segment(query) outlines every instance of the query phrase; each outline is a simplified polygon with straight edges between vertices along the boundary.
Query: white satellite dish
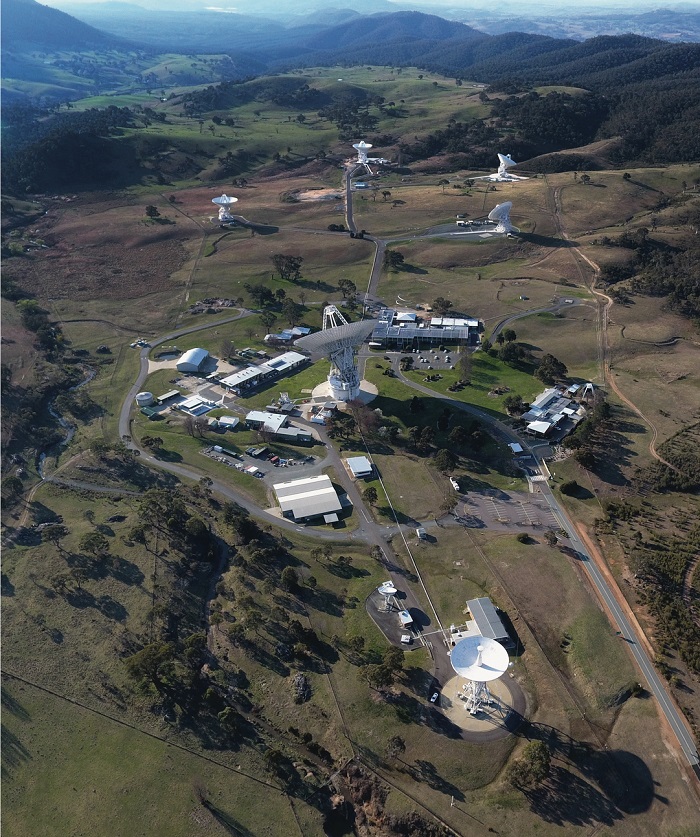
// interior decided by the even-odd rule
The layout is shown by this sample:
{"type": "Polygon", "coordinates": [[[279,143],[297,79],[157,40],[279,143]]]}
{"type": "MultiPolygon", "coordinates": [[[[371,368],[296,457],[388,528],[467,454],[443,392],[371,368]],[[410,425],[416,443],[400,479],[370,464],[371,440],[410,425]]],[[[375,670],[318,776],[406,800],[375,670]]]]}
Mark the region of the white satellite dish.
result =
{"type": "Polygon", "coordinates": [[[383,583],[378,587],[378,591],[383,595],[394,596],[398,591],[395,585],[390,581],[388,581],[383,583]]]}
{"type": "Polygon", "coordinates": [[[451,664],[457,675],[464,678],[469,682],[462,688],[466,693],[465,708],[473,715],[477,714],[482,705],[492,703],[492,699],[486,683],[500,678],[506,671],[509,665],[508,653],[504,647],[492,639],[478,635],[473,635],[460,640],[451,651],[451,664]]]}
{"type": "Polygon", "coordinates": [[[219,221],[230,221],[234,220],[233,216],[230,211],[230,207],[235,203],[238,202],[238,198],[229,196],[224,193],[219,197],[213,198],[211,202],[219,207],[218,217],[219,221]]]}
{"type": "Polygon", "coordinates": [[[510,212],[512,208],[512,201],[507,201],[501,204],[497,204],[489,214],[488,219],[496,223],[496,232],[504,233],[519,232],[519,229],[513,226],[510,219],[510,212]]]}

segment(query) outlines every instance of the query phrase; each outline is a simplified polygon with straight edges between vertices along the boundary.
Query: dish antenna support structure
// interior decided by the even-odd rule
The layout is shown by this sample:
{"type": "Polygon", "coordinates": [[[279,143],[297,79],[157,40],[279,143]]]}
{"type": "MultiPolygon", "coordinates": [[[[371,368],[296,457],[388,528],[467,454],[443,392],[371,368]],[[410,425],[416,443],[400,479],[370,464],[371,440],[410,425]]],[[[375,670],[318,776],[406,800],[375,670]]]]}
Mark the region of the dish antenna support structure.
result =
{"type": "Polygon", "coordinates": [[[497,204],[489,214],[488,219],[497,224],[495,232],[502,233],[518,233],[520,230],[512,225],[510,218],[510,212],[512,208],[512,202],[508,201],[501,204],[497,204]]]}
{"type": "Polygon", "coordinates": [[[460,640],[451,651],[451,663],[456,674],[468,681],[462,689],[466,694],[465,709],[475,716],[483,705],[490,705],[493,701],[487,683],[500,678],[509,667],[508,653],[504,647],[494,640],[478,635],[473,635],[460,640]]]}
{"type": "Polygon", "coordinates": [[[392,606],[396,606],[396,609],[399,610],[395,597],[398,591],[392,581],[385,581],[377,589],[384,601],[384,606],[383,608],[384,612],[391,612],[392,606]]]}
{"type": "Polygon", "coordinates": [[[334,304],[324,307],[322,331],[299,338],[294,344],[314,353],[318,352],[323,353],[330,361],[331,367],[328,379],[332,398],[337,401],[346,402],[358,398],[360,391],[360,380],[356,364],[357,349],[372,332],[375,324],[373,320],[365,320],[349,323],[334,304]]]}
{"type": "Polygon", "coordinates": [[[232,223],[235,219],[230,210],[231,206],[238,201],[239,198],[228,196],[224,193],[219,197],[212,199],[212,202],[219,207],[218,212],[218,219],[219,223],[232,223]]]}

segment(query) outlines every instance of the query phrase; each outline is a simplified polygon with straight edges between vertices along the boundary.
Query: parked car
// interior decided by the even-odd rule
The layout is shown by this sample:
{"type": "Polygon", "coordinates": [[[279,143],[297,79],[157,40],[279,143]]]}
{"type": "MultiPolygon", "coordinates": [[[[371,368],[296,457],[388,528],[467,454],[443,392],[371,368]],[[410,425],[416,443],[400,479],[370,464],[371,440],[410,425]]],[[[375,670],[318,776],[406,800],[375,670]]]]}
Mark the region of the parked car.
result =
{"type": "Polygon", "coordinates": [[[439,699],[439,692],[435,691],[431,696],[430,699],[430,703],[433,704],[437,703],[439,699]]]}

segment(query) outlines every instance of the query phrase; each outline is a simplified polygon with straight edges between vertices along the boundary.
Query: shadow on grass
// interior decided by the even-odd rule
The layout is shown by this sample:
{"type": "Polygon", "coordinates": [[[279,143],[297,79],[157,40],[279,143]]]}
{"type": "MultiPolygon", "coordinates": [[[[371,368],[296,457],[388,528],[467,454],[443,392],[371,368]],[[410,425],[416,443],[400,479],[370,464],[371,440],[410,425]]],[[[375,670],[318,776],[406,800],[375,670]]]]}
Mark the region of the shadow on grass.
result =
{"type": "Polygon", "coordinates": [[[222,826],[227,833],[236,837],[255,837],[254,833],[245,827],[231,815],[215,805],[211,801],[207,800],[203,802],[204,807],[210,812],[218,824],[222,826]]]}
{"type": "Polygon", "coordinates": [[[155,458],[162,461],[169,462],[182,462],[183,460],[182,455],[175,451],[160,449],[155,453],[155,458]]]}
{"type": "Polygon", "coordinates": [[[419,759],[415,763],[415,767],[409,767],[408,771],[415,780],[419,782],[424,782],[434,789],[459,801],[464,801],[465,797],[462,791],[454,785],[441,777],[435,765],[428,761],[419,759]]]}
{"type": "Polygon", "coordinates": [[[123,604],[106,594],[96,598],[92,593],[84,589],[79,589],[66,592],[64,596],[66,602],[77,609],[93,608],[109,619],[115,621],[124,622],[128,615],[128,611],[123,604]]]}
{"type": "Polygon", "coordinates": [[[565,240],[557,237],[549,236],[544,236],[534,233],[523,233],[521,232],[518,237],[525,242],[531,243],[537,246],[563,248],[570,248],[576,246],[576,242],[565,240]]]}
{"type": "Polygon", "coordinates": [[[544,740],[552,754],[553,764],[548,778],[539,788],[522,790],[531,805],[531,810],[547,822],[558,825],[592,826],[596,824],[611,826],[628,815],[635,815],[647,811],[654,801],[667,805],[669,800],[655,792],[656,783],[646,763],[635,754],[627,751],[595,748],[589,743],[576,740],[554,728],[539,724],[531,724],[524,720],[519,735],[532,740],[544,740]]]}
{"type": "Polygon", "coordinates": [[[9,778],[14,770],[21,766],[25,762],[31,760],[32,756],[16,735],[13,733],[3,724],[1,730],[2,749],[0,775],[4,779],[9,778]]]}
{"type": "Polygon", "coordinates": [[[30,720],[31,716],[18,700],[12,696],[4,686],[1,688],[1,703],[2,709],[9,712],[24,721],[30,720]]]}

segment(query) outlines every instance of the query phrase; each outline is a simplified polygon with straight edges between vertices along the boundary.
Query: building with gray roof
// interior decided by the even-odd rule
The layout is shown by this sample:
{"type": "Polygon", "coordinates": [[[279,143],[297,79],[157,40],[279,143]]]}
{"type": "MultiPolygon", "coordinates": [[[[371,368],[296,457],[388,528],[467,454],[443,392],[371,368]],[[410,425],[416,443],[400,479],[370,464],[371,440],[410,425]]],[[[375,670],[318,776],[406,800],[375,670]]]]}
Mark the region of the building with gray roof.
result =
{"type": "Polygon", "coordinates": [[[301,522],[315,518],[331,516],[340,511],[342,507],[339,497],[328,476],[324,474],[319,476],[303,478],[273,485],[283,515],[296,521],[301,522]]]}
{"type": "Polygon", "coordinates": [[[473,619],[480,634],[485,637],[492,639],[507,645],[513,643],[496,609],[491,601],[489,597],[481,597],[467,601],[467,607],[473,619]]]}

